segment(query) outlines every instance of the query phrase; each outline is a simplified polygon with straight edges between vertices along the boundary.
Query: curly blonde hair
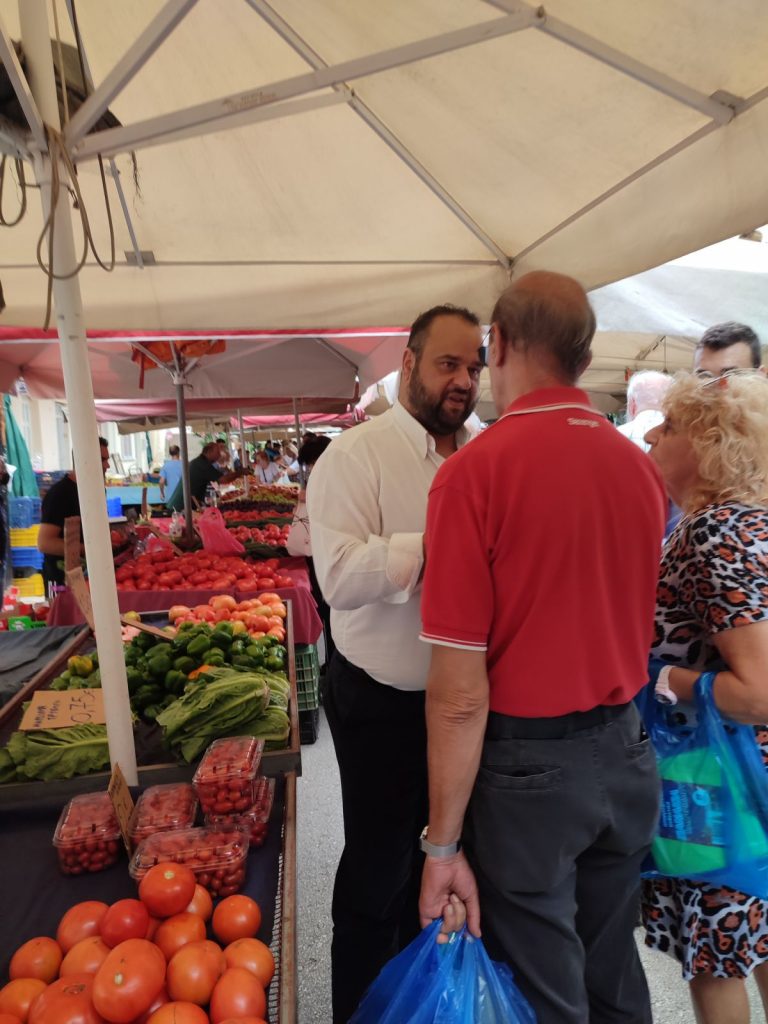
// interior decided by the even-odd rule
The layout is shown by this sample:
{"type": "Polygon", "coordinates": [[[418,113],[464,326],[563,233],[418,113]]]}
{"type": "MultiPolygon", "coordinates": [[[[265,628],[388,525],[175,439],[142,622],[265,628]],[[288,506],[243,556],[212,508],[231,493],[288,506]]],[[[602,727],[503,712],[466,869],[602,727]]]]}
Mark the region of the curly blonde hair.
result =
{"type": "Polygon", "coordinates": [[[757,371],[704,380],[692,374],[678,374],[663,401],[662,410],[676,431],[686,434],[697,456],[700,485],[688,498],[684,511],[690,512],[710,504],[736,500],[748,505],[768,505],[768,377],[757,371]]]}

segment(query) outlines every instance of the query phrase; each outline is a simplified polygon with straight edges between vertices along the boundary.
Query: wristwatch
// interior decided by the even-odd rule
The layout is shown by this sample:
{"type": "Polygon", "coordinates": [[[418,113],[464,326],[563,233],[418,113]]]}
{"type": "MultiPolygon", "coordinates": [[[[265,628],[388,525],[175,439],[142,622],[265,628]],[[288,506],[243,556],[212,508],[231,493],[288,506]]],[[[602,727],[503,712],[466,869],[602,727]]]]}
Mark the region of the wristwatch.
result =
{"type": "Polygon", "coordinates": [[[426,855],[436,858],[445,858],[456,855],[461,849],[461,843],[459,839],[453,843],[446,845],[438,845],[430,843],[427,838],[428,832],[428,825],[423,830],[420,837],[420,848],[426,855]]]}

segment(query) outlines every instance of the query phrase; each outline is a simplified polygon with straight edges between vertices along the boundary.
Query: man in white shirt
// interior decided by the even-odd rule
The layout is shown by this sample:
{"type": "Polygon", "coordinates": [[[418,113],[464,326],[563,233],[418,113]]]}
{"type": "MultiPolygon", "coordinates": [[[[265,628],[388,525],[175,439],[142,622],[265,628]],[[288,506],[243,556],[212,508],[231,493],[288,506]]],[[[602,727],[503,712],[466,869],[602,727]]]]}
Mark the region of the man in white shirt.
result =
{"type": "Polygon", "coordinates": [[[419,586],[423,567],[423,537],[429,488],[440,464],[470,437],[463,425],[474,408],[483,361],[482,334],[477,317],[465,309],[440,305],[422,314],[413,324],[403,359],[399,398],[391,410],[335,439],[314,468],[307,490],[316,574],[329,606],[336,651],[327,672],[323,698],[340,770],[346,841],[334,887],[332,966],[334,1024],[345,1024],[383,965],[419,933],[418,896],[422,860],[417,841],[427,819],[427,787],[424,694],[430,654],[420,642],[419,586]]]}
{"type": "Polygon", "coordinates": [[[662,422],[664,418],[661,408],[663,399],[673,379],[670,375],[651,370],[652,371],[639,371],[631,376],[627,388],[627,422],[617,429],[647,453],[649,446],[644,439],[647,432],[662,422]]]}

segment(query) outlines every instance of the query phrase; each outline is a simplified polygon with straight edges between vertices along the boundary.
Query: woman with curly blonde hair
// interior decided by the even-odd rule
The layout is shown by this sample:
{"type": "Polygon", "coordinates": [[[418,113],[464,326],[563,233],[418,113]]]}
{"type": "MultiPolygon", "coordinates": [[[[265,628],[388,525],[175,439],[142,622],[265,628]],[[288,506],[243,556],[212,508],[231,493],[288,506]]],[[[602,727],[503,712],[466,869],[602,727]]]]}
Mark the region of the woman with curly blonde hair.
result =
{"type": "MultiPolygon", "coordinates": [[[[677,378],[663,401],[664,422],[646,434],[651,456],[662,472],[671,498],[685,514],[665,545],[661,567],[652,655],[662,663],[655,694],[672,702],[692,700],[694,683],[702,671],[716,671],[713,696],[725,716],[753,725],[768,768],[768,712],[768,378],[759,372],[733,372],[706,380],[689,374],[677,378]]],[[[647,945],[676,957],[681,962],[699,1024],[750,1024],[749,1003],[744,981],[754,971],[768,1019],[768,902],[735,891],[679,879],[660,879],[645,883],[643,912],[647,945]]]]}

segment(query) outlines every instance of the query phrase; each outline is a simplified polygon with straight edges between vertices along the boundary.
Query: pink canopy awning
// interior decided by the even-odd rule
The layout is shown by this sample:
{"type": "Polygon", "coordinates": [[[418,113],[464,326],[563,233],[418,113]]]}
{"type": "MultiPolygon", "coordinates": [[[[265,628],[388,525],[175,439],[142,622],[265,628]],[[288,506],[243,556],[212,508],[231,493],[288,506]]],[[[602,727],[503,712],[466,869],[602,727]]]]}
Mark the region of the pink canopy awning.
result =
{"type": "MultiPolygon", "coordinates": [[[[171,401],[175,392],[169,375],[160,369],[147,373],[141,389],[139,369],[132,359],[134,342],[207,338],[227,340],[226,350],[193,363],[187,374],[187,400],[227,400],[230,411],[238,406],[271,413],[289,412],[291,399],[303,399],[306,411],[329,411],[316,403],[320,399],[338,400],[330,411],[340,411],[338,401],[351,402],[357,393],[399,365],[407,331],[402,328],[358,329],[334,331],[216,332],[88,332],[88,347],[95,398],[104,400],[171,401]]],[[[32,397],[64,398],[64,388],[58,338],[53,332],[21,327],[0,327],[0,391],[10,390],[21,375],[32,397]]]]}

